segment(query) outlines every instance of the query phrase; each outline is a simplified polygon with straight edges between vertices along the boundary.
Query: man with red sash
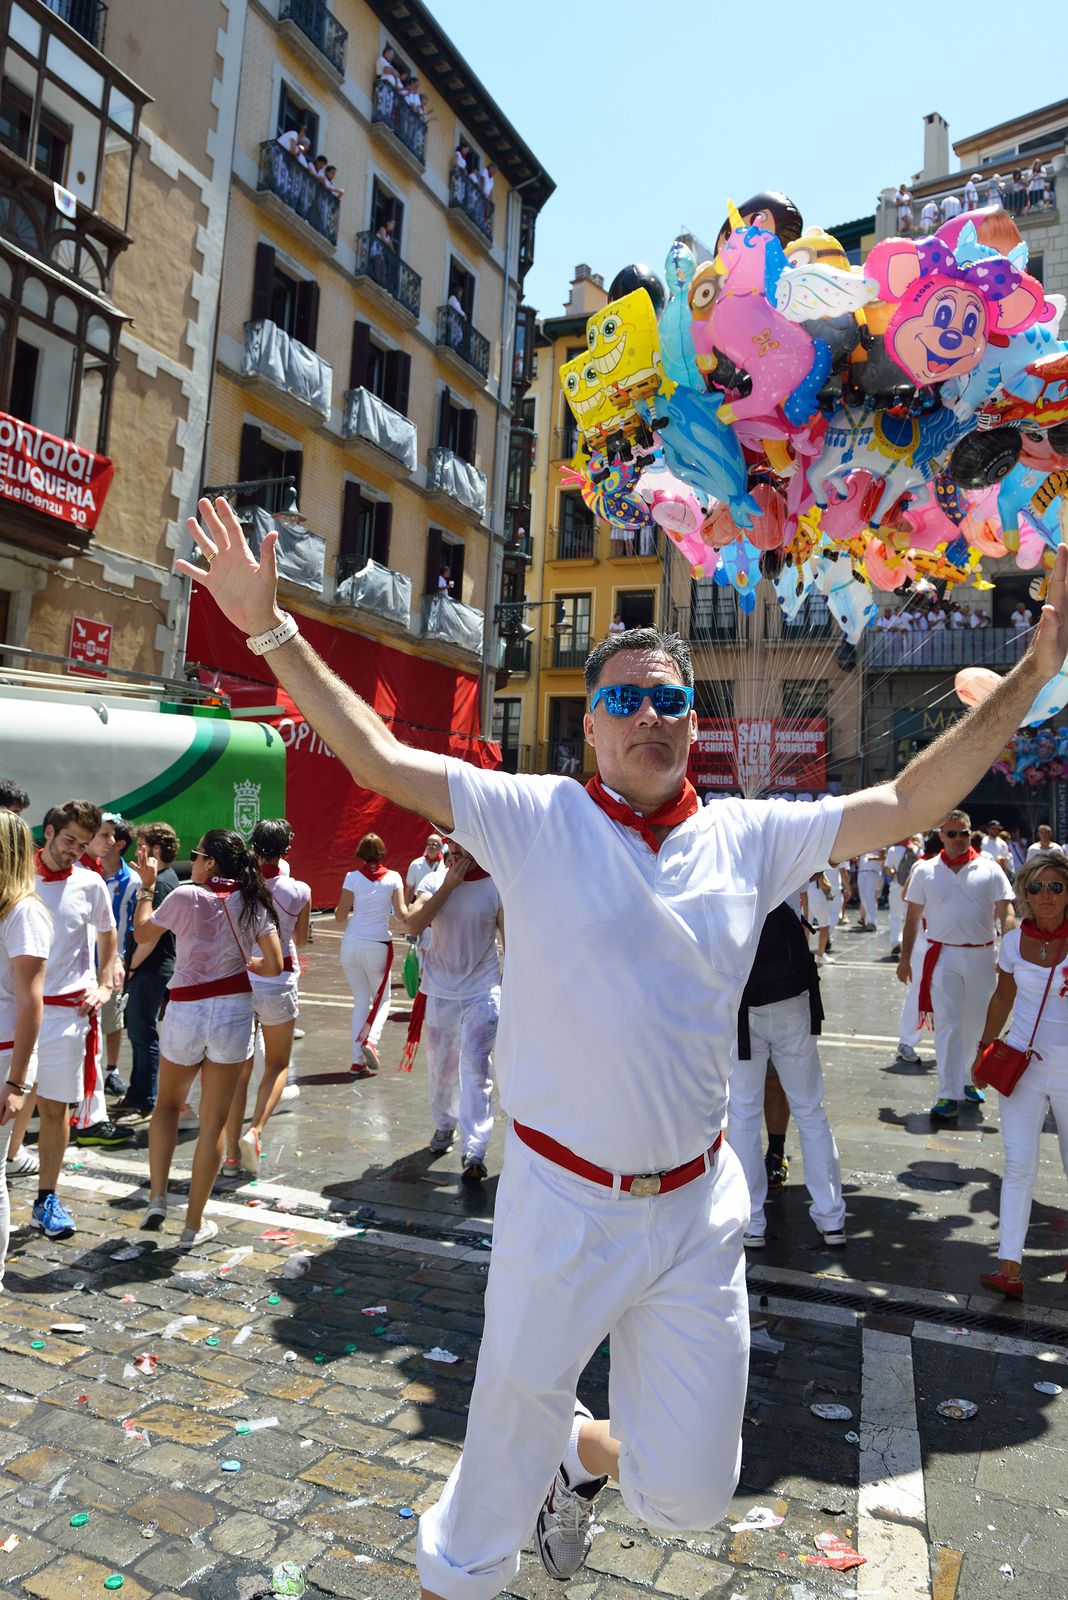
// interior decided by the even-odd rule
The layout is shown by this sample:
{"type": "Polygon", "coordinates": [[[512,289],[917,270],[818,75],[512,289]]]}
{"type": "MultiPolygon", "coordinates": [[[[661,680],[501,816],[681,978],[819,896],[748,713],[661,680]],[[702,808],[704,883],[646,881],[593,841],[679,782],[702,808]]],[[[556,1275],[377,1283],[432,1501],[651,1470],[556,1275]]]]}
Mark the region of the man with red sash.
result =
{"type": "Polygon", "coordinates": [[[463,847],[450,839],[448,867],[441,881],[429,875],[408,914],[408,932],[429,935],[403,1066],[411,1067],[424,1008],[430,1106],[434,1130],[428,1145],[433,1154],[444,1154],[450,1149],[459,1124],[463,1182],[478,1184],[487,1176],[485,1157],[493,1127],[491,1059],[499,1021],[501,968],[497,950],[498,934],[503,946],[504,930],[500,897],[490,877],[463,847]]]}
{"type": "Polygon", "coordinates": [[[109,890],[99,872],[82,866],[80,859],[101,824],[101,810],[85,800],[70,800],[46,813],[43,844],[36,857],[37,892],[53,919],[53,940],[45,974],[44,1012],[38,1047],[37,1104],[40,1116],[38,1197],[32,1212],[32,1221],[49,1239],[68,1239],[75,1231],[75,1222],[55,1192],[69,1135],[70,1107],[77,1106],[76,1121],[84,1122],[99,1084],[102,1091],[100,1009],[112,991],[109,979],[116,960],[117,937],[109,890]]]}
{"type": "Polygon", "coordinates": [[[907,985],[912,979],[912,955],[922,920],[925,924],[928,942],[919,991],[920,1022],[934,1022],[939,1093],[929,1115],[935,1122],[955,1119],[960,1099],[979,1105],[986,1096],[968,1080],[996,977],[994,934],[996,922],[1003,933],[1014,926],[1013,891],[1004,871],[992,856],[976,851],[970,844],[971,822],[966,812],[955,808],[940,828],[941,854],[914,864],[905,895],[907,908],[897,977],[907,985]]]}
{"type": "Polygon", "coordinates": [[[254,557],[227,502],[203,500],[187,527],[207,567],[176,563],[210,592],[360,785],[435,821],[490,871],[506,912],[508,944],[495,1063],[502,1106],[513,1119],[496,1200],[485,1322],[464,1451],[437,1504],[421,1516],[417,1562],[425,1600],[490,1600],[511,1584],[533,1524],[543,1563],[554,1578],[569,1578],[585,1560],[594,1495],[611,1475],[632,1511],[665,1530],[709,1527],[723,1515],[737,1482],[749,1348],[742,1237],[750,1211],[744,1174],[722,1139],[734,1019],[765,915],[827,862],[837,863],[932,825],[978,781],[1068,655],[1068,548],[1058,550],[1044,613],[1027,652],[1005,681],[888,784],[842,799],[800,802],[719,799],[701,808],[685,771],[697,730],[689,649],[679,637],[639,628],[606,638],[587,660],[585,738],[597,753],[598,775],[587,788],[568,778],[497,773],[401,744],[371,708],[325,666],[277,603],[275,533],[254,557]],[[611,1418],[594,1419],[575,1397],[580,1374],[608,1331],[612,1342],[611,1418]]]}

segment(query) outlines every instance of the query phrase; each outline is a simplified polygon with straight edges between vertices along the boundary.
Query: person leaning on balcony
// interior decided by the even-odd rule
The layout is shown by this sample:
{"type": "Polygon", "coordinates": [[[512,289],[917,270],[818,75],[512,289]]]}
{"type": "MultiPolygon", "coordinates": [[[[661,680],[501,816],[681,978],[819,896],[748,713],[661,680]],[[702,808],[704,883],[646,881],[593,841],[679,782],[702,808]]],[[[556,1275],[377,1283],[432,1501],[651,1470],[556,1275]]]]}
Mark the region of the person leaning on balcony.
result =
{"type": "Polygon", "coordinates": [[[965,628],[969,625],[968,620],[969,615],[968,610],[969,609],[956,605],[950,614],[949,623],[950,629],[955,630],[965,628]]]}
{"type": "Polygon", "coordinates": [[[467,314],[455,288],[450,294],[448,298],[447,304],[449,308],[463,319],[466,320],[467,314]]]}
{"type": "Polygon", "coordinates": [[[1013,628],[1019,632],[1031,628],[1033,620],[1031,611],[1024,604],[1021,599],[1012,613],[1010,621],[1013,628]]]}
{"type": "Polygon", "coordinates": [[[911,233],[913,220],[912,197],[906,185],[901,183],[894,197],[897,210],[897,226],[900,233],[904,235],[911,233]]]}
{"type": "Polygon", "coordinates": [[[947,614],[940,602],[936,601],[929,609],[927,615],[929,628],[933,631],[946,629],[948,619],[947,614]]]}
{"type": "Polygon", "coordinates": [[[307,127],[302,126],[296,129],[291,128],[279,135],[277,142],[279,146],[305,166],[309,165],[307,157],[311,147],[309,134],[307,127]]]}
{"type": "Polygon", "coordinates": [[[1000,174],[994,173],[988,181],[987,187],[986,204],[1000,207],[1003,203],[1002,180],[1000,174]]]}
{"type": "Polygon", "coordinates": [[[970,176],[963,189],[964,208],[969,211],[978,208],[980,201],[978,185],[981,180],[980,174],[975,173],[970,176]]]}
{"type": "Polygon", "coordinates": [[[422,102],[423,98],[420,88],[420,80],[416,75],[412,75],[406,84],[403,97],[406,105],[417,115],[422,115],[423,107],[422,102]]]}
{"type": "Polygon", "coordinates": [[[1026,209],[1033,210],[1044,207],[1047,203],[1047,191],[1045,169],[1041,161],[1036,159],[1027,177],[1027,202],[1026,209]]]}
{"type": "Polygon", "coordinates": [[[375,241],[382,246],[392,250],[396,250],[396,244],[394,239],[395,219],[391,217],[385,219],[376,230],[375,241]]]}
{"type": "Polygon", "coordinates": [[[934,199],[930,199],[924,205],[921,211],[921,229],[924,234],[933,234],[939,226],[941,219],[941,212],[938,204],[934,199]]]}
{"type": "Polygon", "coordinates": [[[383,81],[397,88],[403,88],[403,80],[396,64],[394,48],[390,45],[386,45],[376,61],[375,68],[376,79],[383,81]]]}
{"type": "Polygon", "coordinates": [[[478,181],[484,198],[489,202],[492,198],[494,187],[494,177],[497,169],[493,163],[487,162],[478,175],[478,181]]]}
{"type": "Polygon", "coordinates": [[[337,169],[335,164],[327,164],[324,169],[323,174],[323,182],[328,191],[340,199],[344,194],[345,191],[336,185],[336,179],[337,169]]]}

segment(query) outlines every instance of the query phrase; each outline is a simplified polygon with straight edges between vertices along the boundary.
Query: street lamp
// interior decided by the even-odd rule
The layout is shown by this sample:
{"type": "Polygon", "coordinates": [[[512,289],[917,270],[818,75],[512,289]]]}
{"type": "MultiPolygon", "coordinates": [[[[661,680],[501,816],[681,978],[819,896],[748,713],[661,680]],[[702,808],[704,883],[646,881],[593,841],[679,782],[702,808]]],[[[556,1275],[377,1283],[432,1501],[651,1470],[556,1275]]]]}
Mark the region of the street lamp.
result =
{"type": "Polygon", "coordinates": [[[536,602],[522,600],[501,603],[494,607],[494,621],[501,635],[510,638],[527,639],[535,632],[534,628],[525,621],[524,615],[528,610],[549,607],[555,607],[553,631],[557,636],[570,630],[571,624],[567,621],[564,604],[559,599],[536,602]]]}
{"type": "Polygon", "coordinates": [[[205,486],[200,493],[211,500],[221,496],[231,501],[239,495],[249,495],[265,489],[281,486],[285,489],[284,503],[279,514],[298,518],[300,514],[298,502],[296,477],[292,476],[283,476],[240,481],[218,486],[205,486]]]}

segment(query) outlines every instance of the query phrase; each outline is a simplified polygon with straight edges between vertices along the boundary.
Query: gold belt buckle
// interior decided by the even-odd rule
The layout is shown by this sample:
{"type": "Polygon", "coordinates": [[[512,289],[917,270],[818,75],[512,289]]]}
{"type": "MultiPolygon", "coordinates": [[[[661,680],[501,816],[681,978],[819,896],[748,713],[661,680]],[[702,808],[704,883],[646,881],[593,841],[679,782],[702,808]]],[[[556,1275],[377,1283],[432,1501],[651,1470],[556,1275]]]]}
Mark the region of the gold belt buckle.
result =
{"type": "Polygon", "coordinates": [[[656,1173],[636,1175],[632,1180],[629,1192],[632,1196],[643,1198],[655,1196],[661,1192],[661,1175],[656,1173]]]}

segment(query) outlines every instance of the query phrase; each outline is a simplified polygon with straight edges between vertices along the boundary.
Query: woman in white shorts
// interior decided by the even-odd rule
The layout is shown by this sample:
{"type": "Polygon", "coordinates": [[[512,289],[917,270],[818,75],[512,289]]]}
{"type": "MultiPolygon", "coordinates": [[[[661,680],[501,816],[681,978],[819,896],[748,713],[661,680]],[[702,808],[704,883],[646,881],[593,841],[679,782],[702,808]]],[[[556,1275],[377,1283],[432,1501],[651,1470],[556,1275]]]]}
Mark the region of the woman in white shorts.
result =
{"type": "Polygon", "coordinates": [[[29,829],[16,812],[0,809],[0,1282],[2,1286],[9,1237],[10,1213],[5,1165],[14,1121],[36,1078],[36,1044],[43,1011],[44,973],[52,938],[52,920],[36,893],[33,840],[29,829]]]}
{"type": "Polygon", "coordinates": [[[351,1072],[365,1076],[379,1071],[378,1044],[390,1007],[389,981],[393,949],[389,920],[391,913],[405,926],[407,915],[403,882],[399,874],[383,867],[386,847],[380,836],[366,833],[356,848],[357,868],[346,875],[335,912],[335,921],[344,931],[340,952],[341,963],[353,994],[351,1072]]]}
{"type": "Polygon", "coordinates": [[[254,859],[240,835],[229,829],[207,831],[192,854],[192,880],[175,888],[153,912],[152,902],[159,862],[139,845],[138,866],[142,881],[135,908],[134,935],[136,944],[152,947],[166,930],[175,934],[176,957],[165,1013],[159,1025],[160,1071],[157,1099],[150,1127],[150,1203],[140,1227],[158,1231],[167,1215],[167,1188],[181,1110],[202,1067],[199,1134],[195,1148],[181,1249],[189,1249],[217,1235],[217,1224],[202,1221],[204,1208],[220,1168],[226,1123],[240,1071],[251,1054],[254,1022],[250,968],[266,976],[278,976],[284,965],[274,906],[254,859]]]}
{"type": "Polygon", "coordinates": [[[260,1171],[262,1135],[286,1085],[298,1008],[299,949],[307,943],[310,921],[310,885],[280,871],[294,834],[286,819],[266,819],[256,823],[249,844],[275,906],[284,958],[282,974],[270,978],[251,973],[254,1014],[262,1032],[264,1048],[264,1068],[249,1129],[242,1135],[248,1088],[253,1069],[254,1054],[246,1061],[237,1084],[226,1130],[227,1153],[222,1176],[235,1179],[243,1168],[255,1175],[260,1171]]]}

